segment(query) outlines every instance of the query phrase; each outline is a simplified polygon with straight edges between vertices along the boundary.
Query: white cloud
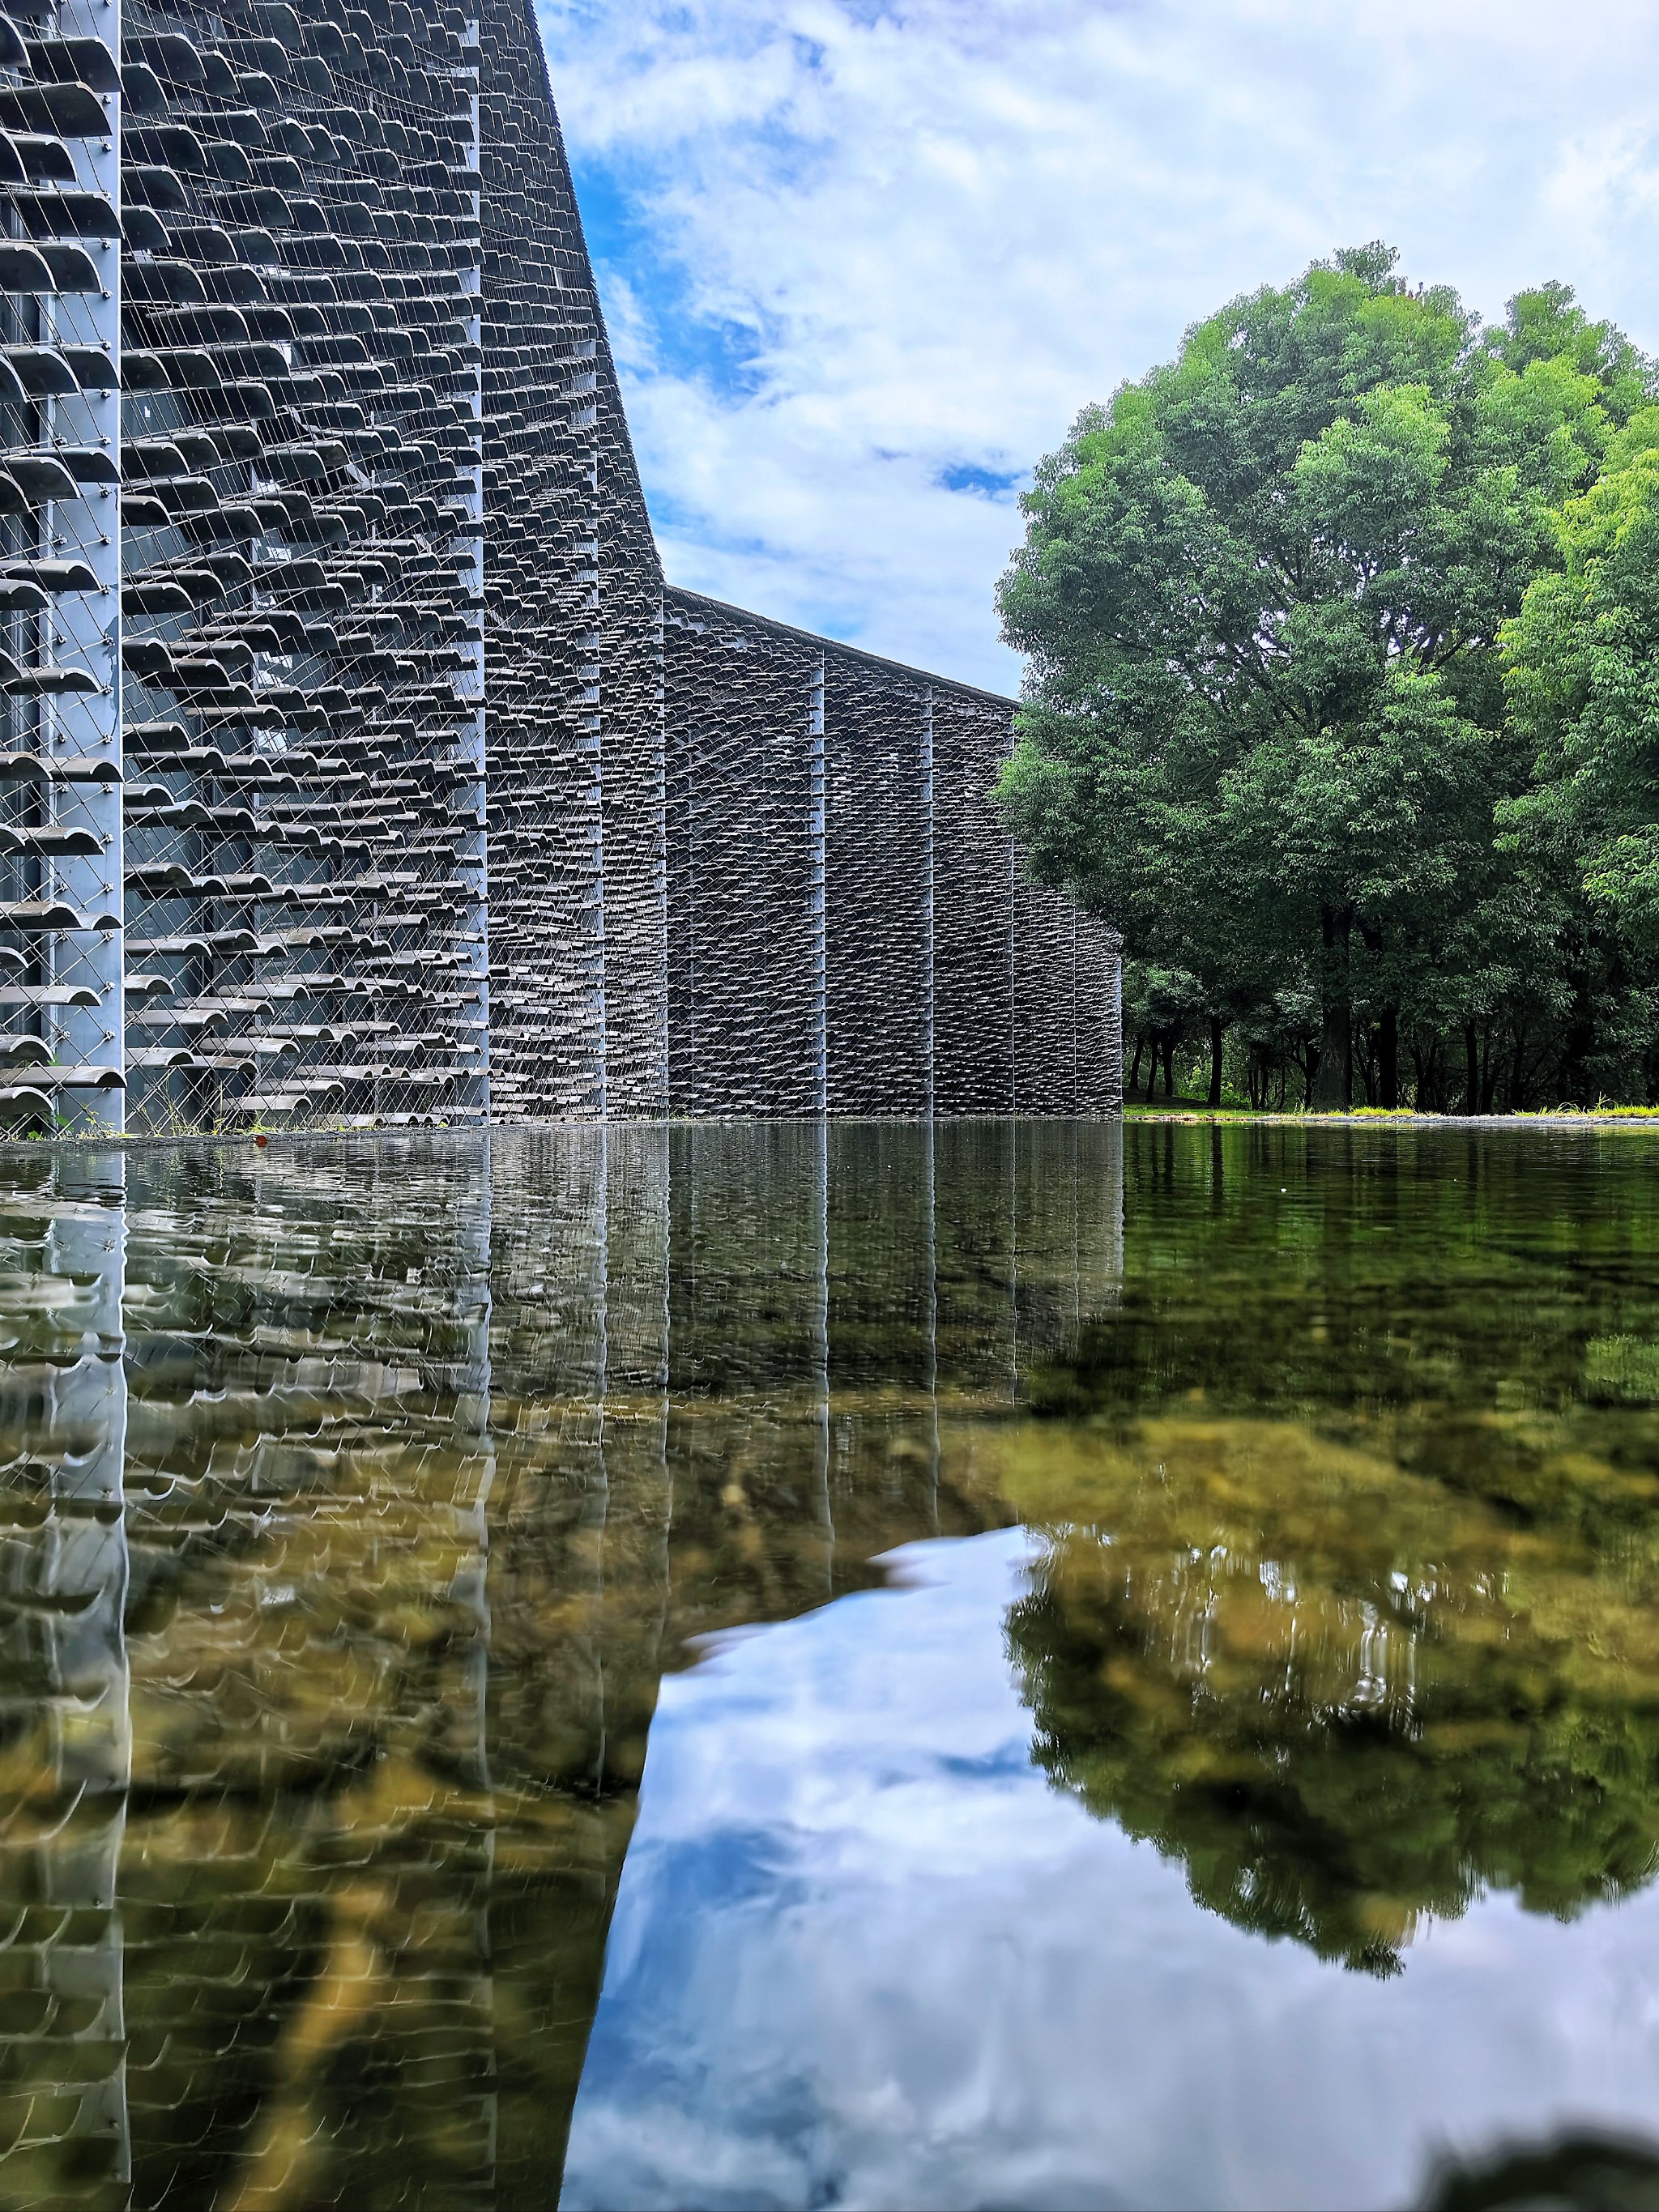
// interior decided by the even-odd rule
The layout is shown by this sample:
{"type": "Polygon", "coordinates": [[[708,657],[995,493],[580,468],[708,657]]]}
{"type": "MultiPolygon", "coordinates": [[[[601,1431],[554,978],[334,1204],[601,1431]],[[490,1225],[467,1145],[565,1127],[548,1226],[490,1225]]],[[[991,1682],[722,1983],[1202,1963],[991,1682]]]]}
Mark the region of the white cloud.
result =
{"type": "Polygon", "coordinates": [[[953,464],[1022,471],[1056,443],[1080,405],[1171,353],[1185,325],[1236,292],[1291,276],[1313,255],[1381,234],[1400,246],[1413,275],[1454,283],[1488,313],[1523,283],[1559,276],[1648,344],[1659,343],[1651,280],[1659,246],[1659,15],[1646,0],[1595,0],[1565,21],[1555,0],[544,0],[556,94],[578,169],[623,190],[650,252],[602,271],[640,455],[674,578],[945,672],[1009,687],[1018,666],[996,642],[992,591],[1020,526],[1011,502],[940,486],[953,464]],[[686,340],[704,319],[736,327],[748,371],[738,382],[701,366],[686,340]]]}

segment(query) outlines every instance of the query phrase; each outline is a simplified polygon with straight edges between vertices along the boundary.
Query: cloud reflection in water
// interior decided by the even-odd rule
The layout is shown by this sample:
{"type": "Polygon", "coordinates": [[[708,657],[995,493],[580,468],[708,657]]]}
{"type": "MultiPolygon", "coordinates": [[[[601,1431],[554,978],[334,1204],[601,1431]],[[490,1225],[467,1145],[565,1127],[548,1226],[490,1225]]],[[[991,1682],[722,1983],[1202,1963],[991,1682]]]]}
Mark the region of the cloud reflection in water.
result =
{"type": "Polygon", "coordinates": [[[1659,1893],[1650,1890],[1564,1926],[1496,1896],[1422,1932],[1398,1978],[1377,1982],[1285,1941],[1263,1942],[1194,1905],[1182,1869],[1090,1815],[1030,1763],[1032,1727],[1006,1656],[1006,1616],[1025,1593],[1033,1540],[1021,1530],[906,1547],[891,1560],[906,1589],[854,1595],[805,1618],[716,1645],[702,1667],[664,1682],[572,2135],[564,2208],[1007,2208],[1052,2212],[1119,2206],[1371,2206],[1414,2202],[1437,2157],[1572,2124],[1644,2131],[1659,2069],[1659,1996],[1645,1964],[1659,1938],[1659,1893]]]}

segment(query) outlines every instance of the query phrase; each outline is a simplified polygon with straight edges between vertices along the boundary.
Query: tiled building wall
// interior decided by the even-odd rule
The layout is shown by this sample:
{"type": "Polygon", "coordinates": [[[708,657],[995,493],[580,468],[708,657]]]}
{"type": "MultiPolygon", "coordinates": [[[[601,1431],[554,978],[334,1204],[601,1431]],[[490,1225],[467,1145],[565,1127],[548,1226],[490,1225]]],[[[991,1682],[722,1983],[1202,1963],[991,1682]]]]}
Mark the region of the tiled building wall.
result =
{"type": "Polygon", "coordinates": [[[597,1115],[603,1109],[605,1015],[599,572],[598,321],[574,192],[546,86],[541,51],[520,0],[490,0],[483,83],[486,576],[489,702],[487,737],[491,904],[492,1109],[508,1118],[597,1115]]]}
{"type": "Polygon", "coordinates": [[[690,606],[671,593],[665,632],[668,854],[670,1106],[676,1114],[811,1115],[823,1110],[823,888],[821,738],[812,726],[822,694],[822,650],[812,641],[726,615],[711,605],[690,606]]]}
{"type": "Polygon", "coordinates": [[[932,696],[927,683],[832,648],[825,656],[824,828],[827,1109],[839,1115],[926,1115],[932,1106],[931,1021],[933,830],[928,763],[932,696]]]}
{"type": "Polygon", "coordinates": [[[24,35],[0,17],[0,1128],[376,1124],[733,1114],[1066,1112],[1114,1104],[1115,970],[1109,938],[1019,880],[990,794],[1010,732],[1009,703],[664,587],[532,9],[526,0],[472,0],[415,11],[403,0],[56,0],[24,35]]]}
{"type": "Polygon", "coordinates": [[[66,4],[53,21],[29,10],[0,26],[0,191],[8,214],[0,257],[0,424],[5,441],[0,492],[0,1124],[118,1120],[123,1071],[121,747],[117,693],[119,642],[119,210],[120,51],[115,19],[104,9],[66,4]]]}
{"type": "Polygon", "coordinates": [[[458,7],[346,9],[228,0],[210,15],[185,0],[127,0],[122,30],[121,441],[128,1082],[137,1121],[158,1127],[237,1117],[477,1118],[486,1109],[481,647],[477,20],[458,7]]]}
{"type": "Polygon", "coordinates": [[[599,611],[606,1109],[612,1116],[646,1117],[663,1112],[666,1091],[668,915],[666,872],[662,580],[613,369],[600,333],[601,393],[599,611]]]}
{"type": "Polygon", "coordinates": [[[990,799],[1009,742],[1008,712],[1005,703],[937,686],[933,703],[934,1092],[937,1111],[975,1115],[1008,1110],[1014,1097],[1012,957],[1016,858],[990,799]]]}
{"type": "Polygon", "coordinates": [[[1054,892],[1026,883],[994,805],[994,784],[1012,741],[1012,703],[898,666],[671,586],[665,594],[670,1110],[687,1115],[735,1113],[899,1115],[1114,1111],[1121,1103],[1117,939],[1054,892]]]}
{"type": "Polygon", "coordinates": [[[497,1119],[660,1113],[666,1081],[660,574],[533,15],[522,0],[489,0],[483,37],[483,295],[486,559],[490,666],[487,731],[491,867],[492,1108],[497,1119]]]}

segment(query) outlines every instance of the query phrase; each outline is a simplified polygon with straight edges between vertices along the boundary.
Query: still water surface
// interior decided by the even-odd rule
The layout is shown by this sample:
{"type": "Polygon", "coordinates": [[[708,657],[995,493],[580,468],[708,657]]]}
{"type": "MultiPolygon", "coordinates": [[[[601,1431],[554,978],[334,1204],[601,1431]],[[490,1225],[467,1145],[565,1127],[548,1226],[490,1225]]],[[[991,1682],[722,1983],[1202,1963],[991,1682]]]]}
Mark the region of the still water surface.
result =
{"type": "Polygon", "coordinates": [[[1659,2125],[1659,1156],[1647,1135],[994,1124],[583,1131],[0,1158],[5,1635],[0,1765],[0,2205],[275,2207],[1085,2208],[1659,2203],[1646,2146],[1659,2125]]]}

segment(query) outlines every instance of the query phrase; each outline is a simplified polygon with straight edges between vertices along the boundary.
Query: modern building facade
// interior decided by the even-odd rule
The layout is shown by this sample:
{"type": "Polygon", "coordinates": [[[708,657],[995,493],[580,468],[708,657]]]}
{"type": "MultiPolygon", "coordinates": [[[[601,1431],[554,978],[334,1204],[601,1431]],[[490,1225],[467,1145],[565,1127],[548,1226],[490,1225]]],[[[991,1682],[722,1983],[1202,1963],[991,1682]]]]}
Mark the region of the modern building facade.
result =
{"type": "Polygon", "coordinates": [[[40,0],[0,29],[0,167],[12,220],[0,249],[0,1123],[181,1128],[253,1121],[359,1123],[727,1115],[1110,1111],[1121,1098],[1117,945],[1106,927],[1024,880],[990,796],[1012,728],[1011,703],[666,586],[651,534],[536,27],[527,0],[413,10],[401,0],[227,0],[218,8],[40,0]]]}

